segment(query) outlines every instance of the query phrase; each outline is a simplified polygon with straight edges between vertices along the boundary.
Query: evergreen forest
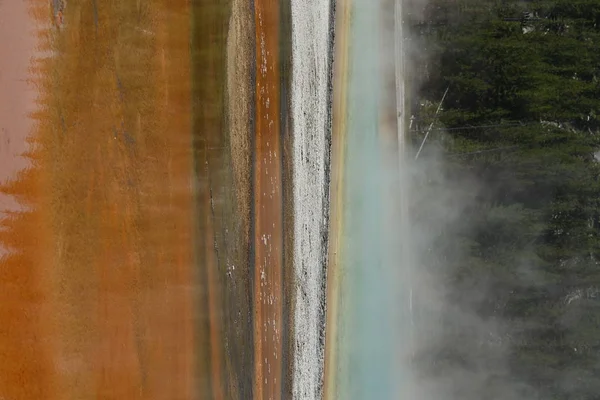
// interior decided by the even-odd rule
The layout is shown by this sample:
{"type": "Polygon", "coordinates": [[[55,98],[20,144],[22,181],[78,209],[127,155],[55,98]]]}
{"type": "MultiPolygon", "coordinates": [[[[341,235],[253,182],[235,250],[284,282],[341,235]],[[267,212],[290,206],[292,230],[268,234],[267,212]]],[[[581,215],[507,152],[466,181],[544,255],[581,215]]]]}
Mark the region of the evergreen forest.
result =
{"type": "MultiPolygon", "coordinates": [[[[457,323],[455,318],[447,318],[443,343],[420,354],[424,373],[440,376],[453,368],[467,371],[467,376],[478,376],[486,398],[521,399],[600,399],[600,160],[600,0],[516,1],[464,0],[432,0],[412,29],[425,51],[416,54],[419,86],[415,102],[411,136],[418,147],[430,122],[435,122],[423,152],[437,161],[418,180],[423,186],[421,206],[455,211],[452,216],[415,211],[416,218],[433,232],[434,239],[425,253],[433,267],[442,270],[447,310],[467,310],[477,316],[477,323],[457,323]],[[433,114],[447,88],[448,92],[438,116],[433,114]],[[440,198],[439,193],[452,193],[440,198]]],[[[456,386],[453,398],[472,398],[473,385],[456,386]]]]}

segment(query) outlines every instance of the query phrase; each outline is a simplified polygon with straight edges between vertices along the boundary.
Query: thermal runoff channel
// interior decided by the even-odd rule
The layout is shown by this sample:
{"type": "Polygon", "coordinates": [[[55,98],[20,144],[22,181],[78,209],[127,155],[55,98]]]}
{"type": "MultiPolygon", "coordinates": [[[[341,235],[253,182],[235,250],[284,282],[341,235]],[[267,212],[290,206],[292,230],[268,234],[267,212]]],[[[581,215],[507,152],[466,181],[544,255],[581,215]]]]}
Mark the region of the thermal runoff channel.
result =
{"type": "Polygon", "coordinates": [[[403,15],[402,2],[357,0],[342,1],[336,24],[336,41],[346,44],[335,49],[337,64],[334,80],[334,122],[332,168],[332,242],[329,282],[336,289],[330,289],[328,303],[330,307],[328,334],[328,345],[335,343],[335,350],[328,350],[326,373],[327,398],[362,399],[412,398],[413,381],[410,364],[413,345],[412,294],[412,261],[408,202],[410,191],[409,169],[405,140],[405,64],[402,23],[403,15]]]}

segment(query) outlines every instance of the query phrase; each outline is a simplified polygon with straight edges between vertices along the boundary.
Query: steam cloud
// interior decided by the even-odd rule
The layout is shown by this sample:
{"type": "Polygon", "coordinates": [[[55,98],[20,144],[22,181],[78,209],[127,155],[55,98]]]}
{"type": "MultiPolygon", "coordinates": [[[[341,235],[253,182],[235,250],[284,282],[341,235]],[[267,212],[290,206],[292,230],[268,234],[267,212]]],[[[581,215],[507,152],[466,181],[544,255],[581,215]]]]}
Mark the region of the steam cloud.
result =
{"type": "MultiPolygon", "coordinates": [[[[364,303],[357,311],[355,360],[356,372],[364,374],[362,383],[368,392],[354,391],[355,398],[422,400],[511,400],[531,398],[531,389],[511,376],[508,365],[510,327],[507,321],[497,318],[480,317],[478,309],[487,299],[486,282],[462,279],[459,286],[454,279],[456,266],[470,263],[469,254],[461,252],[460,234],[476,228],[468,219],[468,212],[479,191],[485,190],[485,185],[447,161],[435,146],[426,146],[418,160],[414,160],[415,148],[407,144],[406,152],[398,151],[398,147],[386,145],[379,147],[380,157],[361,156],[363,174],[353,177],[364,181],[363,192],[355,195],[365,200],[365,191],[371,193],[370,197],[382,196],[385,211],[380,248],[382,256],[375,254],[378,247],[367,241],[361,250],[368,254],[358,271],[368,294],[361,299],[364,303]],[[365,328],[361,324],[372,324],[372,328],[365,328]],[[391,365],[391,374],[384,370],[391,365]],[[365,277],[375,273],[375,279],[365,277]],[[382,374],[377,379],[370,374],[382,374]]],[[[355,78],[367,81],[379,76],[379,99],[383,116],[380,120],[379,135],[385,144],[391,143],[396,127],[388,104],[395,104],[396,88],[394,81],[394,0],[354,0],[354,13],[373,13],[372,8],[379,8],[377,28],[385,27],[379,40],[381,52],[376,65],[354,69],[353,74],[366,74],[355,78]]],[[[421,39],[411,30],[408,21],[422,21],[426,16],[427,2],[419,0],[403,0],[404,72],[406,104],[418,104],[419,87],[427,78],[421,71],[429,56],[421,39]]],[[[356,228],[370,230],[379,216],[374,208],[363,217],[371,220],[357,223],[356,228]]],[[[365,23],[368,19],[354,16],[353,23],[365,23]]],[[[365,48],[359,43],[352,43],[359,48],[365,48]]]]}

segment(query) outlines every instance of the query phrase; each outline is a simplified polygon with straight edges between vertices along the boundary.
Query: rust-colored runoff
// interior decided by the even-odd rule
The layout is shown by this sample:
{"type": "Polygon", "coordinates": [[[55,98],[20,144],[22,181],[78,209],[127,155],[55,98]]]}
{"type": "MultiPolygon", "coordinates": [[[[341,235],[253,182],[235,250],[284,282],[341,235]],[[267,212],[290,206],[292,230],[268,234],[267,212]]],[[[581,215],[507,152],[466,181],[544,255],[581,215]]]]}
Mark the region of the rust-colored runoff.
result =
{"type": "MultiPolygon", "coordinates": [[[[37,22],[30,10],[30,0],[0,0],[0,399],[15,400],[43,399],[52,400],[57,398],[54,384],[55,366],[52,361],[53,343],[51,339],[53,305],[50,299],[51,281],[49,260],[45,255],[49,236],[44,221],[47,216],[46,210],[40,208],[40,173],[30,165],[37,162],[33,149],[28,149],[27,142],[31,140],[36,125],[30,114],[36,111],[36,92],[30,76],[30,59],[36,57],[37,31],[37,22]],[[26,150],[29,156],[21,157],[26,150]]],[[[46,11],[48,3],[44,1],[46,11]]]]}
{"type": "MultiPolygon", "coordinates": [[[[39,50],[52,57],[35,59],[30,68],[39,92],[31,151],[32,167],[0,191],[22,194],[31,211],[1,222],[0,242],[14,249],[13,256],[0,259],[0,399],[195,399],[195,387],[193,323],[192,225],[190,107],[189,1],[185,0],[150,0],[143,2],[71,2],[64,11],[65,25],[60,34],[51,29],[47,0],[29,0],[36,5],[30,11],[47,29],[37,30],[39,50]]],[[[1,4],[12,4],[26,0],[8,0],[1,4]]]]}
{"type": "Polygon", "coordinates": [[[278,0],[255,0],[256,69],[256,121],[255,144],[254,207],[255,228],[254,317],[255,366],[254,385],[254,398],[259,399],[277,399],[281,398],[282,376],[282,247],[282,173],[280,147],[280,122],[279,19],[280,8],[278,0]]]}

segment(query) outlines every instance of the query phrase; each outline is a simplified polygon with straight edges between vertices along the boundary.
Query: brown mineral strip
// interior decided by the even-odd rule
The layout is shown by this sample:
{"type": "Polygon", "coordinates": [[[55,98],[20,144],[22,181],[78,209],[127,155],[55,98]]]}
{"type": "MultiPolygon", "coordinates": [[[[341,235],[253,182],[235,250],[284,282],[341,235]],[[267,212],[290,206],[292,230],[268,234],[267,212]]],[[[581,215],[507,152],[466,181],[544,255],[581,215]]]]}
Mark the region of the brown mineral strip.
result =
{"type": "MultiPolygon", "coordinates": [[[[224,400],[224,383],[222,378],[223,364],[223,359],[221,341],[222,325],[219,300],[220,294],[220,285],[216,275],[218,270],[218,264],[213,251],[208,251],[205,262],[207,269],[208,294],[209,322],[210,357],[211,363],[210,376],[212,391],[211,399],[216,400],[224,400]]],[[[204,203],[206,208],[205,213],[206,219],[205,240],[207,249],[213,248],[215,241],[215,236],[211,206],[211,200],[209,196],[204,203]]],[[[206,192],[210,196],[210,191],[206,192]]]]}
{"type": "MultiPolygon", "coordinates": [[[[245,219],[250,214],[251,194],[251,182],[249,178],[251,173],[250,125],[253,96],[251,84],[251,72],[254,49],[252,47],[252,16],[246,0],[232,0],[231,13],[227,43],[227,67],[228,113],[230,140],[238,215],[245,219]]],[[[249,221],[244,221],[243,236],[247,244],[249,232],[249,221]]]]}
{"type": "Polygon", "coordinates": [[[226,272],[227,295],[230,299],[229,314],[226,318],[228,329],[228,351],[226,356],[228,391],[228,398],[245,398],[250,396],[252,377],[252,358],[253,348],[247,344],[253,341],[252,327],[250,317],[252,310],[252,267],[253,263],[250,259],[251,237],[250,239],[252,194],[252,117],[254,97],[254,88],[252,84],[252,72],[254,68],[254,16],[246,0],[232,0],[227,39],[227,111],[227,126],[229,137],[232,189],[230,216],[234,221],[229,232],[225,237],[229,245],[227,248],[230,260],[226,272]]]}
{"type": "Polygon", "coordinates": [[[226,51],[230,2],[193,2],[193,24],[192,39],[194,86],[192,115],[195,158],[195,170],[197,182],[196,251],[200,289],[198,297],[199,315],[197,338],[198,384],[200,399],[213,399],[234,398],[225,395],[227,388],[238,383],[227,375],[226,366],[230,358],[225,353],[225,343],[233,347],[236,341],[230,340],[228,325],[233,305],[241,301],[230,295],[233,291],[228,290],[226,278],[228,253],[226,248],[235,238],[231,229],[235,216],[227,205],[233,203],[226,197],[234,194],[233,188],[234,184],[228,166],[229,157],[228,132],[226,126],[227,117],[225,113],[227,76],[226,51]]]}
{"type": "Polygon", "coordinates": [[[255,5],[256,73],[256,117],[254,195],[255,229],[254,322],[255,367],[254,386],[254,397],[258,399],[277,399],[281,398],[282,358],[282,263],[282,193],[281,182],[282,176],[280,146],[280,114],[279,27],[279,2],[275,0],[256,0],[255,5]]]}
{"type": "Polygon", "coordinates": [[[282,314],[282,353],[281,357],[282,369],[282,390],[281,399],[293,399],[294,375],[294,354],[296,350],[294,320],[297,288],[294,265],[294,226],[295,222],[294,207],[295,200],[294,195],[294,139],[292,129],[291,94],[292,80],[292,51],[293,46],[291,38],[292,32],[291,2],[282,2],[280,14],[281,18],[280,37],[286,38],[280,42],[281,93],[287,97],[281,100],[282,106],[280,110],[282,145],[281,144],[282,156],[283,239],[282,314]]]}

